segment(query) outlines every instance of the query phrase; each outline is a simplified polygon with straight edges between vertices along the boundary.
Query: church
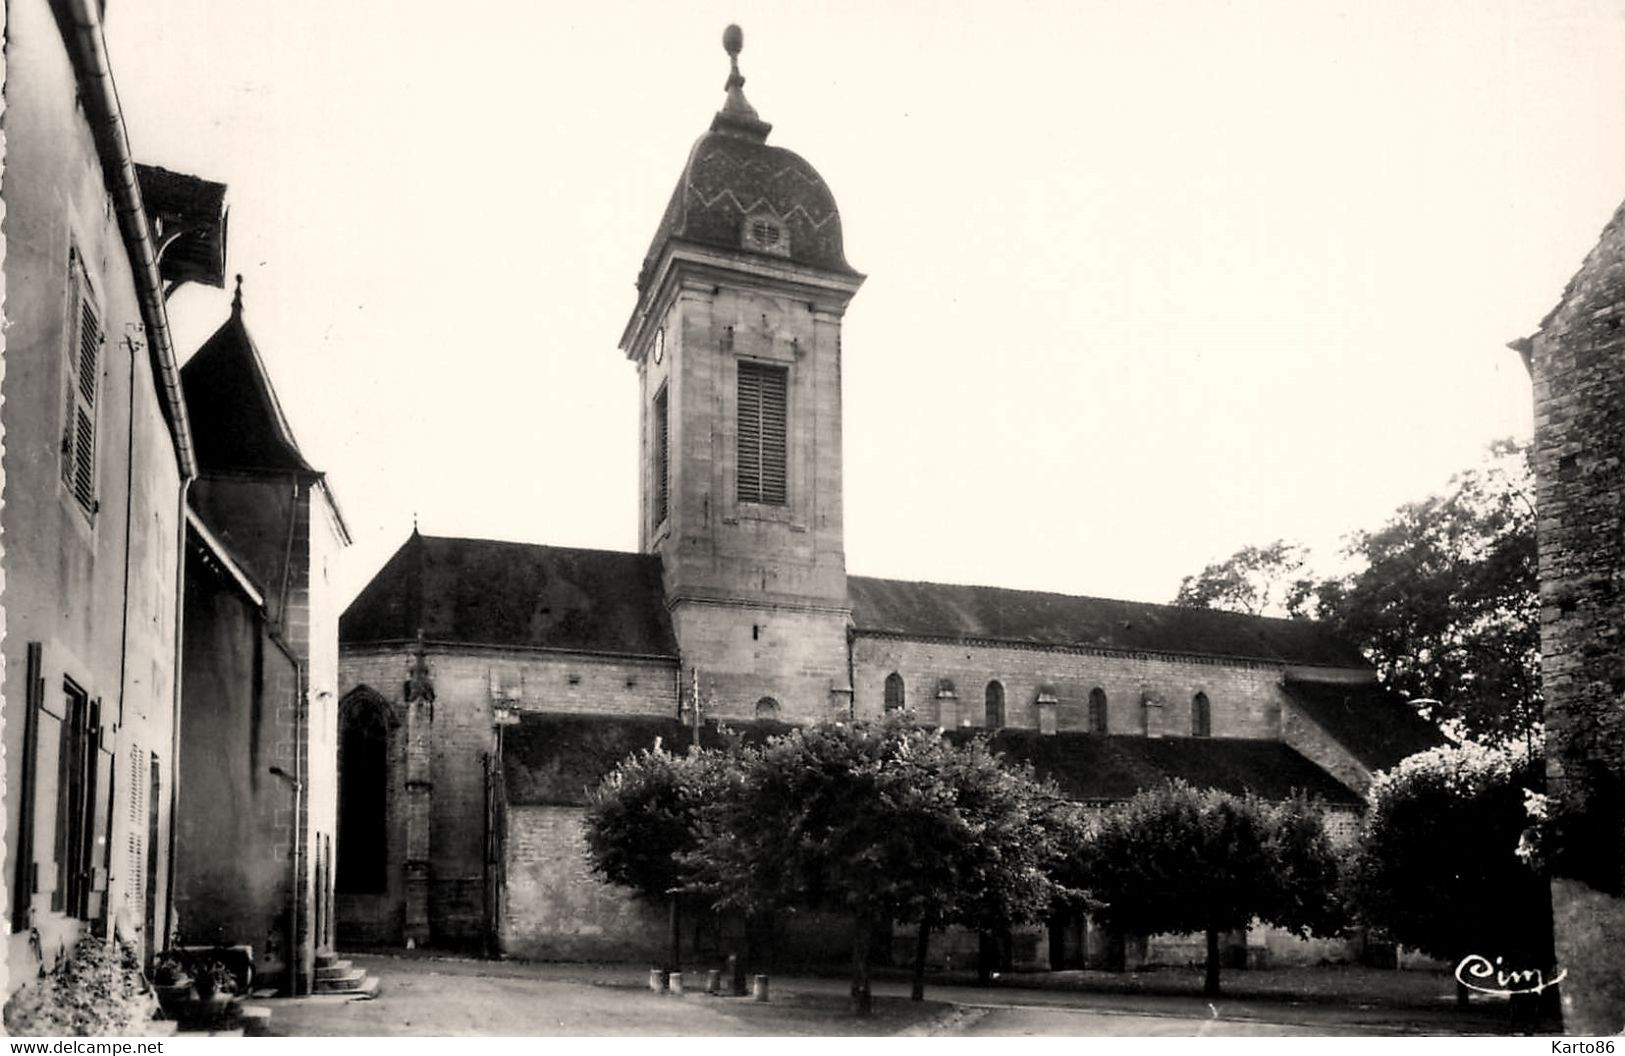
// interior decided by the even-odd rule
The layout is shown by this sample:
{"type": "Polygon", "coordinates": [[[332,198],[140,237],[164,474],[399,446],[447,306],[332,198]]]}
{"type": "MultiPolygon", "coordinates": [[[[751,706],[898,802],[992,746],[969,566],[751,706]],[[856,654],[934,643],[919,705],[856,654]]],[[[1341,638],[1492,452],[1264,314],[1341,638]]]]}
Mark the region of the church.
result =
{"type": "MultiPolygon", "coordinates": [[[[842,328],[845,310],[865,280],[846,260],[836,197],[809,162],[769,140],[771,126],[747,103],[738,64],[742,35],[732,26],[723,38],[732,66],[722,107],[691,149],[637,276],[637,300],[620,340],[641,392],[639,552],[625,553],[412,534],[341,617],[337,915],[339,944],[456,946],[540,959],[638,959],[664,943],[664,908],[644,905],[589,874],[580,827],[587,792],[629,752],[717,737],[717,723],[764,732],[829,720],[871,719],[900,708],[943,728],[996,730],[995,748],[1054,779],[1077,801],[1104,807],[1169,778],[1277,799],[1302,791],[1322,799],[1343,836],[1353,831],[1372,773],[1442,740],[1433,728],[1381,690],[1359,651],[1313,622],[1040,592],[848,576],[843,541],[842,328]]],[[[844,933],[804,922],[781,938],[800,960],[843,955],[844,933]]],[[[1052,931],[1046,959],[1034,940],[1017,961],[1075,964],[1090,954],[1088,939],[1052,931]]],[[[1291,960],[1289,937],[1245,937],[1255,956],[1291,960]]],[[[724,925],[702,923],[684,945],[716,953],[724,925]]]]}

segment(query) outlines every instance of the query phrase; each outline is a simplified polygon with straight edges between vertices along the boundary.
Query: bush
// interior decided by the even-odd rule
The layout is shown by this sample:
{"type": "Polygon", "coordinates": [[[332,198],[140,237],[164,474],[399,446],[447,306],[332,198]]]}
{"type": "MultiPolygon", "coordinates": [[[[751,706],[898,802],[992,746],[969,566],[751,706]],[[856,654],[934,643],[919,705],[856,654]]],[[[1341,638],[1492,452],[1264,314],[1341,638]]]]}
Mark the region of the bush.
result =
{"type": "Polygon", "coordinates": [[[1418,753],[1376,778],[1370,789],[1370,808],[1350,873],[1349,895],[1360,918],[1396,941],[1441,959],[1455,961],[1469,954],[1514,959],[1522,966],[1544,967],[1550,959],[1551,927],[1549,892],[1546,882],[1518,858],[1519,841],[1527,822],[1526,791],[1539,792],[1543,783],[1539,763],[1518,752],[1469,744],[1418,753]]]}
{"type": "Polygon", "coordinates": [[[125,1036],[140,1033],[157,1011],[156,1001],[145,986],[136,952],[129,946],[88,937],[80,941],[52,972],[21,987],[4,1006],[4,1024],[13,1036],[125,1036]]]}

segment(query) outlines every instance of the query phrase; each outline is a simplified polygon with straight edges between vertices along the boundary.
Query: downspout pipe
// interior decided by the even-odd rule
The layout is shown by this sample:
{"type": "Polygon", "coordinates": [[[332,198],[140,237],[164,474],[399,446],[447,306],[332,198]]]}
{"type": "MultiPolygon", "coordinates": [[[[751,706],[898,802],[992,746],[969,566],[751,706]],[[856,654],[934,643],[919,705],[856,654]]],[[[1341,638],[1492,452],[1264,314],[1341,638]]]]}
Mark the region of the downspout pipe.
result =
{"type": "Polygon", "coordinates": [[[143,202],[127,132],[112,76],[97,0],[51,0],[77,75],[79,93],[103,169],[103,174],[131,266],[140,310],[147,335],[155,383],[173,439],[183,479],[196,477],[198,470],[196,453],[187,418],[178,362],[172,344],[158,262],[158,251],[143,202]]]}

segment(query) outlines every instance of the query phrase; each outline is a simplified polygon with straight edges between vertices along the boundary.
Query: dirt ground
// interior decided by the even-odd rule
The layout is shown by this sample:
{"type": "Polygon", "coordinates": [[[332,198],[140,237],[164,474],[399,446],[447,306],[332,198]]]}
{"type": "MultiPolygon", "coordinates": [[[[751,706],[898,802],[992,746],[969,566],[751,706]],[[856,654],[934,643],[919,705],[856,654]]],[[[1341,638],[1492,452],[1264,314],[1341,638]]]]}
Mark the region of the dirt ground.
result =
{"type": "Polygon", "coordinates": [[[444,958],[363,956],[354,960],[382,981],[379,997],[366,1002],[326,996],[272,1001],[271,1033],[283,1036],[1101,1036],[1354,1036],[1499,1034],[1506,1032],[1504,1009],[1482,1004],[1464,1014],[1455,1008],[1445,983],[1413,972],[1407,985],[1383,977],[1364,983],[1356,976],[1278,977],[1265,986],[1241,973],[1226,982],[1234,992],[1213,1001],[1182,991],[1183,979],[1173,976],[1110,992],[1065,988],[1065,978],[1038,976],[1000,979],[996,986],[931,985],[922,1004],[907,1000],[907,983],[898,979],[878,981],[874,1015],[860,1019],[847,1012],[844,980],[792,976],[773,979],[769,1003],[691,992],[681,998],[648,991],[646,970],[625,966],[534,964],[444,958]],[[1330,991],[1334,983],[1357,990],[1354,999],[1337,999],[1330,991]]]}

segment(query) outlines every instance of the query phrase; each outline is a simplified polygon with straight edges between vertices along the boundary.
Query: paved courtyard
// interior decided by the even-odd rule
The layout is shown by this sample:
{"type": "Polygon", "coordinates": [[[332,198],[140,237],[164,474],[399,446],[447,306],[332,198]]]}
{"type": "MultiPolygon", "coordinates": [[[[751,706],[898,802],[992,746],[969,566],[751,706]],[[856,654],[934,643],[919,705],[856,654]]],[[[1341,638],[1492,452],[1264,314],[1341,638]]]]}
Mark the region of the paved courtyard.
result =
{"type": "Polygon", "coordinates": [[[907,1001],[907,983],[885,980],[876,984],[876,1013],[862,1020],[846,1014],[844,980],[800,977],[773,979],[770,1003],[693,993],[678,998],[649,992],[645,972],[630,966],[564,965],[451,959],[362,956],[353,959],[382,981],[380,995],[369,1002],[319,997],[272,1001],[271,1033],[286,1036],[750,1036],[773,1035],[1077,1036],[1274,1036],[1451,1035],[1496,1032],[1498,1020],[1481,1010],[1465,1018],[1449,1008],[1396,1008],[1322,1001],[1299,1003],[1139,994],[1113,994],[1016,987],[929,986],[925,1003],[907,1001]]]}

